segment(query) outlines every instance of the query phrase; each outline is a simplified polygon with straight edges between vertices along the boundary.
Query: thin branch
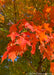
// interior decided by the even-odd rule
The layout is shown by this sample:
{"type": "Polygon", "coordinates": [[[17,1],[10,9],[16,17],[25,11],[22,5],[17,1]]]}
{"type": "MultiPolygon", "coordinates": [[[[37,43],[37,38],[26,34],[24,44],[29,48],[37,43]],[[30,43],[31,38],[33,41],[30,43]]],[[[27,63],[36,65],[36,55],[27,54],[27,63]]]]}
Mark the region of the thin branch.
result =
{"type": "Polygon", "coordinates": [[[24,57],[28,62],[29,64],[36,73],[37,73],[37,71],[29,59],[25,56],[24,57]]]}
{"type": "Polygon", "coordinates": [[[14,0],[14,14],[15,16],[14,21],[16,24],[17,19],[16,18],[16,0],[14,0]]]}
{"type": "Polygon", "coordinates": [[[38,71],[40,74],[42,64],[43,60],[42,62],[42,55],[40,55],[40,60],[39,65],[37,69],[37,73],[38,71]]]}

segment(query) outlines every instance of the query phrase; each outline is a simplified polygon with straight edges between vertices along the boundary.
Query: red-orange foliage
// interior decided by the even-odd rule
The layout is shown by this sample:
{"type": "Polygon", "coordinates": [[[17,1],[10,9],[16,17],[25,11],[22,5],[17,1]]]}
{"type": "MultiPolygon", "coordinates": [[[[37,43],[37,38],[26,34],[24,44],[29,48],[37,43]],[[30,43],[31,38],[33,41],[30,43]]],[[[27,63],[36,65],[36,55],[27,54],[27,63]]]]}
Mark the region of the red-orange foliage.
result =
{"type": "Polygon", "coordinates": [[[14,60],[17,56],[18,55],[22,56],[28,49],[27,47],[30,46],[32,47],[31,54],[35,54],[37,42],[40,42],[39,49],[41,54],[43,54],[43,59],[48,58],[46,59],[50,60],[51,64],[51,68],[50,71],[53,72],[54,72],[54,69],[52,65],[54,65],[54,63],[52,63],[52,60],[54,60],[54,35],[52,27],[54,26],[54,7],[53,6],[49,6],[49,8],[47,4],[45,7],[46,8],[44,8],[42,13],[41,13],[38,11],[37,10],[35,15],[34,13],[34,16],[32,20],[35,22],[30,22],[30,23],[24,19],[21,20],[15,24],[11,26],[9,31],[10,33],[10,34],[6,36],[11,38],[11,41],[8,43],[7,50],[4,54],[2,58],[2,61],[1,62],[5,61],[3,60],[7,58],[7,54],[8,55],[8,59],[11,59],[14,63],[14,60]],[[38,24],[38,26],[34,24],[34,23],[38,24]],[[22,31],[25,29],[27,31],[22,31]],[[50,23],[49,21],[50,19],[50,23]]]}
{"type": "Polygon", "coordinates": [[[1,7],[5,2],[5,0],[0,0],[1,7]]]}

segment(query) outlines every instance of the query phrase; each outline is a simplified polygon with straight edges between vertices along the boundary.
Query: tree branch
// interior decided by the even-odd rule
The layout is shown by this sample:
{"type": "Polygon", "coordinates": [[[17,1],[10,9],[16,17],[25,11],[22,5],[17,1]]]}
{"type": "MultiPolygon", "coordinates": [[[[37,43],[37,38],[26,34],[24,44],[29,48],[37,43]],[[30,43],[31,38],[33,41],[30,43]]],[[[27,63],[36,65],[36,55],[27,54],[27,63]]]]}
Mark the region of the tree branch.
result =
{"type": "Polygon", "coordinates": [[[14,19],[15,25],[17,21],[16,14],[16,0],[14,0],[14,15],[15,15],[14,19]]]}
{"type": "Polygon", "coordinates": [[[28,62],[29,64],[36,73],[37,73],[37,71],[29,59],[25,56],[24,57],[28,62]]]}

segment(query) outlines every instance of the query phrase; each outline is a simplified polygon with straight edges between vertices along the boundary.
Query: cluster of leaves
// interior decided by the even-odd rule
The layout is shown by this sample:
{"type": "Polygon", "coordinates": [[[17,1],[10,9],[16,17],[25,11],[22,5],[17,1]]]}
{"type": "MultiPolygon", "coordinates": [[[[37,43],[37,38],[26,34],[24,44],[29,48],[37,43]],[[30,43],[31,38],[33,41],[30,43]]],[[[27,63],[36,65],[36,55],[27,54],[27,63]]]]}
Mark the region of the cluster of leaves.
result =
{"type": "Polygon", "coordinates": [[[0,0],[1,7],[5,2],[5,0],[0,0]]]}
{"type": "MultiPolygon", "coordinates": [[[[53,7],[47,7],[47,9],[43,12],[45,13],[44,18],[48,21],[49,16],[50,16],[51,22],[52,23],[45,23],[45,22],[41,25],[36,26],[31,20],[30,23],[24,19],[20,20],[15,24],[11,26],[9,31],[10,33],[10,34],[6,36],[11,38],[11,41],[8,43],[7,50],[4,54],[2,58],[2,61],[1,62],[5,61],[3,60],[7,58],[7,54],[8,55],[8,59],[11,59],[14,63],[14,60],[18,54],[19,55],[22,56],[24,53],[25,52],[28,50],[29,52],[28,47],[28,46],[32,47],[31,54],[35,54],[36,48],[37,43],[39,42],[39,49],[42,55],[43,55],[43,59],[45,59],[47,57],[48,60],[50,60],[51,67],[50,71],[53,72],[54,72],[53,64],[54,64],[52,61],[53,59],[54,61],[54,35],[52,27],[53,25],[52,24],[54,20],[53,16],[54,14],[51,15],[52,11],[51,11],[53,7]]],[[[38,20],[37,18],[36,20],[38,20]]]]}
{"type": "MultiPolygon", "coordinates": [[[[54,33],[52,32],[54,32],[52,28],[53,28],[54,24],[54,12],[53,14],[54,10],[54,6],[49,6],[46,4],[42,12],[39,11],[35,9],[34,8],[33,12],[30,11],[26,12],[32,15],[33,13],[32,20],[33,21],[28,21],[24,19],[20,20],[15,24],[14,24],[11,26],[9,31],[10,33],[10,34],[6,36],[11,38],[11,41],[8,43],[7,50],[4,54],[2,58],[2,62],[1,60],[2,63],[7,57],[8,55],[8,59],[11,59],[14,63],[14,60],[17,56],[18,55],[22,56],[26,51],[29,51],[28,46],[32,48],[31,53],[31,54],[35,54],[36,50],[36,46],[39,41],[39,47],[38,47],[42,56],[43,56],[43,59],[47,58],[50,62],[50,71],[53,72],[54,72],[54,67],[53,69],[54,62],[51,61],[54,60],[54,33]]],[[[1,2],[5,0],[0,0],[1,5],[5,4],[3,3],[5,2],[1,2]]],[[[29,7],[28,9],[31,9],[29,8],[33,9],[33,7],[29,7]]],[[[42,0],[38,0],[40,1],[42,0]]],[[[20,14],[20,11],[19,12],[20,14]]]]}
{"type": "MultiPolygon", "coordinates": [[[[4,17],[1,13],[0,16],[0,23],[4,23],[4,17]]],[[[5,1],[4,0],[0,0],[0,6],[4,6],[3,5],[5,1]]]]}
{"type": "Polygon", "coordinates": [[[4,23],[4,16],[0,14],[0,23],[4,23]]]}

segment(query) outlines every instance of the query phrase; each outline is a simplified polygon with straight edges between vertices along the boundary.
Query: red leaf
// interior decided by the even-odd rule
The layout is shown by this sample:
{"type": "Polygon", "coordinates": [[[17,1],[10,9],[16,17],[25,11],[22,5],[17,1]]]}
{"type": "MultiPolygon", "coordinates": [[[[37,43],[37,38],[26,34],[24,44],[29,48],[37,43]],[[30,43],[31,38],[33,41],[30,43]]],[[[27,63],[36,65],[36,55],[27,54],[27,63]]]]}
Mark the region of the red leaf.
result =
{"type": "Polygon", "coordinates": [[[7,58],[8,52],[6,51],[3,55],[1,63],[7,58]]]}
{"type": "Polygon", "coordinates": [[[34,43],[32,46],[31,54],[35,54],[35,49],[36,51],[35,45],[34,43]]]}
{"type": "Polygon", "coordinates": [[[31,45],[31,43],[23,38],[23,37],[20,36],[20,39],[16,40],[15,44],[19,44],[20,45],[22,49],[26,49],[26,45],[27,43],[30,47],[31,45]]]}
{"type": "Polygon", "coordinates": [[[54,72],[54,62],[51,62],[50,65],[50,70],[53,74],[54,72]]]}
{"type": "Polygon", "coordinates": [[[20,35],[16,32],[12,32],[11,34],[7,35],[7,37],[11,37],[11,40],[14,41],[15,41],[16,36],[18,36],[20,35]]]}
{"type": "Polygon", "coordinates": [[[11,59],[13,63],[15,59],[17,55],[16,56],[16,51],[13,51],[8,54],[8,59],[11,59]]]}
{"type": "Polygon", "coordinates": [[[25,28],[29,28],[33,33],[34,31],[33,26],[32,26],[27,22],[25,22],[25,28]]]}
{"type": "Polygon", "coordinates": [[[17,29],[16,25],[18,24],[15,24],[11,26],[9,32],[16,32],[17,30],[17,29]]]}

